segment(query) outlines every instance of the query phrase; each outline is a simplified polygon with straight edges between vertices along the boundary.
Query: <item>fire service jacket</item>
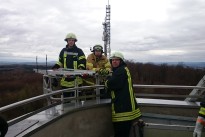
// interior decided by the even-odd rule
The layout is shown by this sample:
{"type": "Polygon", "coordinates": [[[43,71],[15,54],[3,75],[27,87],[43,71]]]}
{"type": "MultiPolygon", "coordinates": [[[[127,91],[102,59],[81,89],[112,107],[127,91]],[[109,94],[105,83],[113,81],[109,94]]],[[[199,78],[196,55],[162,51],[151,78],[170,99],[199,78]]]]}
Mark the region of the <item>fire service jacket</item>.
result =
{"type": "MultiPolygon", "coordinates": [[[[67,48],[67,47],[62,49],[59,55],[59,59],[58,61],[53,68],[57,68],[57,69],[61,67],[61,68],[76,69],[81,69],[85,70],[86,65],[86,61],[85,56],[83,51],[75,45],[71,48],[67,48]]],[[[65,78],[65,77],[61,79],[61,86],[66,87],[74,87],[75,85],[75,81],[74,83],[75,78],[65,78]]],[[[78,80],[78,85],[82,84],[82,79],[78,77],[77,76],[78,80]]]]}
{"type": "Polygon", "coordinates": [[[96,58],[96,57],[93,52],[92,54],[88,55],[86,64],[86,68],[89,70],[93,70],[97,72],[99,68],[100,70],[100,68],[107,69],[109,72],[111,68],[111,67],[110,63],[105,55],[102,55],[101,58],[96,58]]]}
{"type": "Polygon", "coordinates": [[[141,113],[134,95],[132,82],[131,77],[129,70],[124,62],[117,68],[115,68],[114,67],[112,76],[106,81],[105,85],[107,88],[111,93],[112,114],[112,120],[113,122],[126,121],[133,120],[140,117],[141,115],[141,113]]]}

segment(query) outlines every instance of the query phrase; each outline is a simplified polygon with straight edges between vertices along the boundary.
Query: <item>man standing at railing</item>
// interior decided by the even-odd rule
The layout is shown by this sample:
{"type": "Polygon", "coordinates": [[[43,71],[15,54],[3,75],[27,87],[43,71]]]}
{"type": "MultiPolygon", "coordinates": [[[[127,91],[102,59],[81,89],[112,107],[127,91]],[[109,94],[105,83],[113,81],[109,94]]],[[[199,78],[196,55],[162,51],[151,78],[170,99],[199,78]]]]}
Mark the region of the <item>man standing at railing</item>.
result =
{"type": "Polygon", "coordinates": [[[141,113],[137,103],[135,97],[133,90],[133,86],[130,73],[128,68],[127,67],[125,61],[124,63],[124,58],[123,54],[119,52],[116,52],[112,54],[110,58],[112,69],[113,72],[111,77],[105,82],[105,86],[111,94],[112,112],[112,120],[114,128],[115,136],[116,137],[129,137],[130,131],[131,128],[134,121],[139,119],[141,117],[141,113]]]}
{"type": "Polygon", "coordinates": [[[202,132],[203,128],[205,125],[205,98],[204,101],[200,103],[200,107],[201,105],[198,116],[196,123],[195,129],[194,130],[193,137],[201,137],[202,132]]]}
{"type": "MultiPolygon", "coordinates": [[[[86,60],[84,52],[79,48],[76,46],[75,42],[77,42],[77,40],[76,35],[72,33],[68,33],[66,36],[66,38],[64,39],[67,43],[66,47],[62,49],[59,55],[59,59],[55,65],[51,68],[55,70],[56,69],[62,68],[69,69],[80,69],[85,70],[86,66],[86,60]]],[[[80,85],[83,83],[82,78],[78,77],[74,77],[70,76],[71,77],[67,76],[69,77],[63,77],[60,82],[61,87],[65,89],[66,88],[70,88],[75,86],[75,79],[77,80],[77,84],[80,85]]],[[[65,96],[63,97],[68,97],[73,96],[73,93],[64,92],[66,93],[62,94],[65,96]]]]}
{"type": "Polygon", "coordinates": [[[104,51],[103,53],[103,48],[102,46],[98,44],[99,45],[95,45],[91,51],[92,53],[88,55],[86,65],[86,69],[90,70],[94,70],[94,71],[103,75],[107,75],[109,74],[111,70],[111,66],[110,63],[105,55],[103,55],[104,51]]]}
{"type": "MultiPolygon", "coordinates": [[[[103,47],[101,45],[97,44],[92,48],[91,53],[92,51],[92,53],[88,55],[86,62],[86,69],[88,70],[92,70],[99,74],[98,76],[100,76],[99,79],[100,77],[99,83],[98,82],[97,84],[102,84],[103,86],[107,75],[111,72],[111,65],[109,61],[105,55],[103,55],[104,51],[103,53],[103,47]]],[[[93,76],[93,78],[89,77],[91,78],[84,79],[85,84],[88,85],[93,85],[97,83],[96,80],[93,76]]],[[[105,92],[104,89],[100,89],[102,90],[100,91],[103,96],[100,97],[102,98],[106,98],[105,92]]],[[[85,92],[87,93],[85,94],[91,94],[89,93],[85,92]]]]}

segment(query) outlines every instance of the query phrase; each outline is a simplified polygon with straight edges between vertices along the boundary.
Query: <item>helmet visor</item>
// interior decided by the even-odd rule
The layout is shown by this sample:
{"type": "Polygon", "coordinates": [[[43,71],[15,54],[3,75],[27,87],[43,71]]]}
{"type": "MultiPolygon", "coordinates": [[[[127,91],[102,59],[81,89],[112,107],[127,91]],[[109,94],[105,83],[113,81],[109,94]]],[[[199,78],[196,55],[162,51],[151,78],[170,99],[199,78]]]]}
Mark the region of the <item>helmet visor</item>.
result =
{"type": "Polygon", "coordinates": [[[98,51],[102,51],[103,50],[101,46],[95,46],[93,50],[98,51]]]}

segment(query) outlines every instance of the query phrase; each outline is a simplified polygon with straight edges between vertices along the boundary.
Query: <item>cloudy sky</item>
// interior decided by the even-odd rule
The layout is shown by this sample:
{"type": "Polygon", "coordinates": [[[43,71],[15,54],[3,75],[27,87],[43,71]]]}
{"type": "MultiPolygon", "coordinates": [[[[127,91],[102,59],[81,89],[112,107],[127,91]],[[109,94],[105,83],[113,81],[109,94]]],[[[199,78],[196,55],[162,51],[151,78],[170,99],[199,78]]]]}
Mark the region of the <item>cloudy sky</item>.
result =
{"type": "MultiPolygon", "coordinates": [[[[110,0],[109,3],[111,6],[111,51],[122,51],[126,59],[141,62],[156,62],[163,61],[170,62],[175,61],[179,62],[194,61],[204,61],[205,57],[205,0],[110,0]]],[[[102,37],[103,28],[102,23],[105,17],[105,8],[108,3],[107,0],[27,0],[0,0],[0,61],[35,61],[37,55],[40,60],[44,61],[47,53],[48,61],[54,61],[58,59],[59,52],[66,44],[64,40],[67,33],[72,32],[76,34],[78,39],[76,45],[84,50],[86,57],[90,52],[90,48],[96,44],[103,44],[102,37]]]]}

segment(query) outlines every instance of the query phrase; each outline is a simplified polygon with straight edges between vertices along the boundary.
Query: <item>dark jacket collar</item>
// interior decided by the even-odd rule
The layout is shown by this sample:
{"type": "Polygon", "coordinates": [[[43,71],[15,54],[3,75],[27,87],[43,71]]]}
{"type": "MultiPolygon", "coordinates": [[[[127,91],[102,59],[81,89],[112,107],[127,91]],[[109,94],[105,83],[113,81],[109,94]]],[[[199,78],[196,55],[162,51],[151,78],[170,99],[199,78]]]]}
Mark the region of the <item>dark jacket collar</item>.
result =
{"type": "Polygon", "coordinates": [[[68,48],[68,45],[66,45],[66,48],[71,49],[77,48],[78,47],[74,44],[72,48],[68,48]]]}
{"type": "Polygon", "coordinates": [[[111,69],[114,71],[115,71],[119,68],[127,65],[124,61],[121,60],[120,65],[117,67],[111,69]]]}

